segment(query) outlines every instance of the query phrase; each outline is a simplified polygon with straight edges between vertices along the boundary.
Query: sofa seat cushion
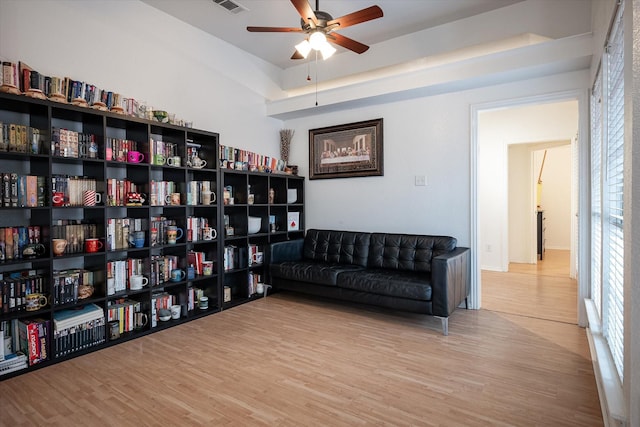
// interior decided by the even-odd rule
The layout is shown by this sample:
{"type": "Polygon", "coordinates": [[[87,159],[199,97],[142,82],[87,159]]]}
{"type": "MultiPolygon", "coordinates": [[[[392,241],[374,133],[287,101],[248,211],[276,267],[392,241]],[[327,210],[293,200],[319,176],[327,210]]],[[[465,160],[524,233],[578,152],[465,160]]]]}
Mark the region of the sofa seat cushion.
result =
{"type": "Polygon", "coordinates": [[[381,295],[425,301],[431,301],[432,297],[432,291],[430,278],[430,274],[396,270],[390,269],[370,269],[362,271],[344,272],[338,276],[338,286],[342,288],[381,295]]]}
{"type": "Polygon", "coordinates": [[[364,270],[364,267],[355,265],[333,264],[305,260],[301,261],[289,261],[270,265],[270,274],[274,277],[297,281],[330,286],[337,286],[337,278],[340,273],[358,271],[364,270]]]}

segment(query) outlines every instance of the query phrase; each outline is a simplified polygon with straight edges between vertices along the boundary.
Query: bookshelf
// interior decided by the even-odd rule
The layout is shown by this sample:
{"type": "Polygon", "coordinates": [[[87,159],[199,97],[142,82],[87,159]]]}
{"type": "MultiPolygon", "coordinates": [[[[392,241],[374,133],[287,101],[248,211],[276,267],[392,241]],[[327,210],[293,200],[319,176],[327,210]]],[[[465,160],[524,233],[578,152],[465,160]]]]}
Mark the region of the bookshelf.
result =
{"type": "Polygon", "coordinates": [[[221,230],[220,203],[203,197],[203,192],[210,191],[220,195],[218,160],[219,134],[107,112],[0,92],[0,120],[4,125],[2,133],[12,135],[6,145],[0,145],[0,168],[3,200],[0,206],[0,290],[3,298],[0,313],[0,325],[17,345],[16,331],[22,327],[25,340],[39,339],[38,350],[44,351],[27,367],[16,368],[18,361],[9,361],[0,380],[220,311],[223,307],[221,283],[222,238],[213,238],[211,229],[221,230]],[[180,305],[179,315],[167,321],[159,321],[159,308],[180,305]],[[44,294],[29,306],[27,311],[26,294],[44,294]],[[210,274],[204,274],[204,261],[214,261],[210,274]],[[199,304],[199,297],[207,297],[207,305],[199,304]],[[143,275],[144,280],[130,277],[143,275]]]}
{"type": "Polygon", "coordinates": [[[228,169],[221,169],[220,178],[222,189],[221,197],[222,223],[219,229],[223,236],[221,272],[223,276],[223,309],[230,308],[263,296],[258,290],[258,283],[268,283],[268,245],[275,242],[304,237],[304,178],[299,176],[275,174],[228,169]],[[292,226],[288,224],[289,217],[296,221],[292,226]]]}

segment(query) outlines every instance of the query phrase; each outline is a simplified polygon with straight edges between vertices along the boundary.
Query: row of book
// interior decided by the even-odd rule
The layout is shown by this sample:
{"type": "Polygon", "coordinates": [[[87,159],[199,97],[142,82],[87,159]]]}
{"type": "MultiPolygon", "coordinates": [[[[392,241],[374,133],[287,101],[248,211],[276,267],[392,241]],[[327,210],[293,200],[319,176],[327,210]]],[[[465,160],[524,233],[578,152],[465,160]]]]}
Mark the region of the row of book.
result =
{"type": "Polygon", "coordinates": [[[150,322],[152,328],[157,326],[159,321],[159,313],[160,309],[170,309],[171,306],[177,303],[177,297],[174,295],[167,292],[163,292],[159,293],[156,293],[151,296],[151,317],[150,322]]]}
{"type": "Polygon", "coordinates": [[[84,269],[67,269],[69,270],[54,271],[52,279],[53,285],[53,305],[60,305],[72,303],[76,303],[82,298],[78,291],[84,286],[93,286],[96,280],[96,276],[102,276],[101,272],[96,272],[84,269]]]}
{"type": "Polygon", "coordinates": [[[26,310],[26,299],[27,295],[38,293],[39,294],[45,294],[48,289],[48,284],[43,272],[31,269],[29,270],[22,270],[10,272],[4,272],[0,273],[0,313],[8,313],[22,311],[26,310]]]}
{"type": "Polygon", "coordinates": [[[85,201],[84,196],[86,191],[96,191],[97,187],[97,180],[83,176],[73,176],[56,174],[51,176],[51,182],[52,194],[62,193],[63,197],[57,204],[54,197],[53,204],[76,207],[83,206],[85,201]]]}
{"type": "Polygon", "coordinates": [[[124,298],[108,302],[107,309],[107,322],[111,324],[111,322],[118,322],[119,334],[133,331],[136,327],[135,318],[135,314],[141,312],[141,304],[139,301],[124,298]]]}
{"type": "MultiPolygon", "coordinates": [[[[210,223],[211,224],[215,225],[215,221],[207,218],[201,217],[191,216],[187,217],[186,226],[187,232],[186,239],[188,242],[192,242],[201,241],[205,239],[204,230],[211,227],[210,223]]],[[[213,240],[213,234],[209,234],[209,236],[206,236],[208,240],[213,240]]]]}
{"type": "Polygon", "coordinates": [[[284,161],[276,158],[263,155],[246,150],[223,145],[219,145],[219,159],[221,168],[244,170],[258,170],[283,171],[286,165],[284,161]]]}
{"type": "Polygon", "coordinates": [[[102,308],[95,304],[88,304],[81,307],[67,310],[56,311],[53,315],[53,335],[55,343],[55,350],[54,357],[60,357],[98,345],[105,342],[106,327],[104,313],[102,308]]]}
{"type": "Polygon", "coordinates": [[[178,155],[178,145],[174,143],[166,142],[160,140],[156,140],[152,138],[150,141],[150,155],[151,153],[150,159],[151,163],[155,165],[164,165],[167,159],[178,155]]]}
{"type": "Polygon", "coordinates": [[[44,176],[24,175],[16,173],[4,172],[0,172],[0,177],[2,181],[2,185],[0,188],[0,199],[2,207],[44,207],[46,203],[46,199],[45,195],[46,191],[46,179],[44,176]]]}
{"type": "Polygon", "coordinates": [[[33,258],[37,257],[37,253],[25,255],[25,250],[28,245],[41,243],[41,226],[18,226],[16,227],[6,227],[0,228],[0,262],[29,258],[33,258]]]}
{"type": "Polygon", "coordinates": [[[29,126],[12,123],[4,123],[0,121],[0,152],[11,152],[35,154],[41,154],[43,145],[47,139],[48,131],[29,126]]]}
{"type": "Polygon", "coordinates": [[[99,148],[97,135],[79,132],[63,128],[53,127],[51,141],[51,155],[69,158],[88,158],[95,159],[99,158],[99,148]]]}
{"type": "Polygon", "coordinates": [[[151,180],[149,184],[149,204],[152,206],[164,206],[173,205],[171,195],[174,193],[180,193],[180,189],[178,184],[172,181],[161,181],[151,180]]]}
{"type": "Polygon", "coordinates": [[[189,251],[187,255],[187,261],[188,265],[194,267],[194,273],[197,275],[202,275],[204,271],[203,264],[206,260],[206,254],[201,251],[189,251]]]}
{"type": "Polygon", "coordinates": [[[151,247],[167,245],[168,241],[167,234],[168,227],[173,226],[177,226],[176,220],[168,218],[164,216],[151,216],[151,228],[150,245],[151,247]]]}
{"type": "Polygon", "coordinates": [[[107,218],[106,241],[106,251],[122,250],[128,248],[132,245],[129,238],[132,233],[139,231],[148,231],[148,220],[145,218],[107,218]]]}
{"type": "Polygon", "coordinates": [[[68,242],[63,253],[68,254],[81,253],[85,252],[85,241],[89,239],[102,237],[98,230],[103,227],[93,223],[86,223],[82,220],[61,219],[59,220],[53,220],[51,228],[51,239],[64,239],[68,242]]]}
{"type": "Polygon", "coordinates": [[[257,294],[257,289],[258,283],[262,283],[262,275],[255,272],[249,272],[248,275],[248,296],[251,296],[257,294]]]}
{"type": "Polygon", "coordinates": [[[134,182],[127,179],[121,179],[109,178],[107,181],[107,204],[110,206],[127,206],[133,204],[137,205],[143,202],[137,202],[131,203],[130,193],[139,193],[143,190],[139,185],[134,182]]]}
{"type": "Polygon", "coordinates": [[[208,200],[210,205],[211,204],[215,203],[215,194],[214,190],[216,185],[214,181],[190,181],[187,183],[186,196],[186,204],[191,206],[200,205],[204,205],[207,200],[205,194],[209,194],[208,200]]]}
{"type": "Polygon", "coordinates": [[[106,142],[105,159],[108,161],[128,162],[128,153],[131,151],[136,151],[140,152],[139,146],[138,142],[131,140],[115,138],[106,138],[106,142]]]}
{"type": "Polygon", "coordinates": [[[111,296],[130,289],[129,278],[133,275],[147,275],[149,271],[149,260],[140,258],[127,258],[127,259],[108,261],[106,273],[107,281],[107,295],[111,296]]]}

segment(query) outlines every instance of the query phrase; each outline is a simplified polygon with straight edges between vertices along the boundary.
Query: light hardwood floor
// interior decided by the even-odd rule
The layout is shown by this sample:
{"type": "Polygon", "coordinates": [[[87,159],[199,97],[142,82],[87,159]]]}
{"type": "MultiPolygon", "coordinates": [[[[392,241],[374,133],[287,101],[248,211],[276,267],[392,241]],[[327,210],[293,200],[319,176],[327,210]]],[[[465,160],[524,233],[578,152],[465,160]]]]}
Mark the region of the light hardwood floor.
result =
{"type": "Polygon", "coordinates": [[[0,424],[8,426],[181,426],[185,425],[256,426],[602,426],[602,421],[585,331],[575,325],[485,310],[457,310],[450,319],[450,336],[441,335],[439,321],[425,316],[379,310],[281,293],[176,327],[0,382],[0,424]]]}

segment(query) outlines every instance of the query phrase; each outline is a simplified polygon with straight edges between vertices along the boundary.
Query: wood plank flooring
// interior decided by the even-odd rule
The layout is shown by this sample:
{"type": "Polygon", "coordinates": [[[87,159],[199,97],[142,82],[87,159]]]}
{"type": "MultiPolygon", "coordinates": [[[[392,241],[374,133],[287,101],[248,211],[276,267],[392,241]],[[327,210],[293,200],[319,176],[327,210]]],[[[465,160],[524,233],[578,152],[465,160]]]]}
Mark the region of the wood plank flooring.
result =
{"type": "Polygon", "coordinates": [[[450,335],[445,337],[439,331],[439,321],[425,316],[385,311],[280,293],[192,322],[0,382],[0,426],[189,426],[193,425],[244,426],[597,426],[603,425],[585,331],[575,325],[486,310],[457,310],[450,319],[450,335]]]}
{"type": "Polygon", "coordinates": [[[508,273],[482,270],[482,307],[488,310],[575,324],[577,324],[577,282],[569,277],[569,251],[555,250],[546,250],[545,259],[535,264],[520,264],[510,263],[508,273]]]}

